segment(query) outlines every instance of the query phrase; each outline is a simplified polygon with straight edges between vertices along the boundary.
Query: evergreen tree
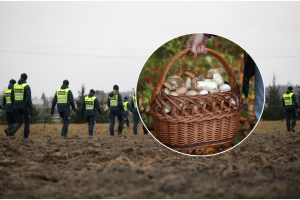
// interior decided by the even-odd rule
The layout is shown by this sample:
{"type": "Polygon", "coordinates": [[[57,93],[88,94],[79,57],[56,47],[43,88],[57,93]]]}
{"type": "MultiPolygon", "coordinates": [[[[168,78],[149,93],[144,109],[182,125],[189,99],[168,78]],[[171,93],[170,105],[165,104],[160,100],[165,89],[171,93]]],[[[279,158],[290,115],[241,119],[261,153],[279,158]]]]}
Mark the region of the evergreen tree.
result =
{"type": "Polygon", "coordinates": [[[44,110],[43,114],[41,116],[41,122],[44,123],[44,127],[45,129],[45,124],[49,124],[53,123],[53,117],[50,113],[50,109],[48,105],[47,106],[44,110]]]}
{"type": "Polygon", "coordinates": [[[48,106],[48,101],[46,97],[44,92],[43,91],[41,98],[42,101],[43,99],[43,104],[44,106],[48,106]]]}
{"type": "Polygon", "coordinates": [[[282,94],[279,93],[280,87],[281,86],[276,85],[276,77],[274,73],[273,74],[273,78],[272,83],[273,84],[268,87],[268,94],[266,97],[265,105],[262,117],[262,119],[267,120],[272,120],[270,121],[278,120],[282,120],[285,118],[285,114],[284,110],[282,106],[282,94]]]}
{"type": "Polygon", "coordinates": [[[30,124],[40,123],[41,121],[40,122],[41,118],[39,117],[41,117],[38,109],[36,105],[31,105],[33,106],[32,115],[30,118],[30,124]]]}
{"type": "Polygon", "coordinates": [[[86,88],[84,84],[82,84],[81,89],[82,90],[78,91],[79,95],[75,100],[75,104],[77,108],[75,112],[71,113],[70,122],[71,123],[86,123],[86,120],[84,119],[82,119],[81,114],[81,104],[84,100],[87,95],[85,93],[86,88]]]}

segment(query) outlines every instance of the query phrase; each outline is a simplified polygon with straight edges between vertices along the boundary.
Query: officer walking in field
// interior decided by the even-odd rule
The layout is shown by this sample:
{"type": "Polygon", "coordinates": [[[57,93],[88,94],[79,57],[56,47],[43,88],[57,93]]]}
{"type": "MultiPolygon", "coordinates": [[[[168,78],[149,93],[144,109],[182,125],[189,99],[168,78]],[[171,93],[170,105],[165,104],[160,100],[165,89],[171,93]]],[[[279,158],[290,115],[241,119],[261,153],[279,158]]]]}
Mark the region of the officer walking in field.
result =
{"type": "Polygon", "coordinates": [[[109,108],[110,113],[109,114],[111,122],[110,125],[110,135],[113,136],[114,136],[114,129],[115,121],[115,117],[116,115],[119,121],[118,131],[118,135],[120,135],[122,133],[123,127],[123,123],[124,107],[122,101],[122,96],[118,93],[119,89],[118,85],[114,85],[113,88],[113,92],[109,93],[108,99],[107,101],[107,105],[109,108]]]}
{"type": "Polygon", "coordinates": [[[294,133],[295,131],[294,126],[295,128],[297,117],[297,115],[296,108],[298,112],[299,111],[299,107],[296,95],[293,92],[293,87],[290,86],[285,94],[283,95],[282,102],[286,115],[286,122],[287,130],[289,133],[291,129],[294,133]],[[291,113],[293,118],[291,125],[290,124],[290,117],[291,113]]]}
{"type": "Polygon", "coordinates": [[[69,121],[70,119],[70,104],[72,108],[74,112],[75,111],[75,107],[73,95],[71,91],[68,87],[69,85],[69,81],[64,79],[63,84],[60,89],[57,90],[54,96],[52,103],[51,111],[51,115],[53,115],[56,104],[57,102],[57,106],[60,117],[63,119],[63,125],[61,133],[61,136],[66,137],[67,137],[69,121]]]}
{"type": "MultiPolygon", "coordinates": [[[[133,110],[134,118],[134,122],[133,131],[134,135],[137,135],[137,128],[139,120],[139,115],[137,109],[137,99],[134,94],[131,101],[131,105],[134,109],[133,108],[134,112],[133,110]]],[[[143,126],[143,130],[144,134],[148,134],[148,132],[144,125],[143,126]]]]}
{"type": "MultiPolygon", "coordinates": [[[[16,82],[14,79],[11,79],[9,83],[8,87],[4,92],[3,97],[3,101],[2,99],[4,109],[2,107],[3,111],[5,108],[6,115],[6,119],[9,127],[13,124],[16,123],[16,120],[11,101],[11,92],[13,88],[13,87],[16,82]]],[[[11,135],[8,135],[6,132],[7,136],[9,136],[11,135]]]]}
{"type": "Polygon", "coordinates": [[[85,115],[88,122],[88,130],[89,136],[93,136],[93,134],[94,126],[96,122],[96,117],[97,115],[96,108],[99,113],[101,116],[101,111],[100,104],[99,100],[93,95],[95,95],[95,91],[92,89],[91,89],[89,94],[82,103],[81,106],[81,114],[83,119],[85,115]]]}
{"type": "Polygon", "coordinates": [[[126,122],[127,127],[129,127],[129,119],[128,121],[129,109],[132,113],[134,112],[131,106],[128,102],[127,99],[128,101],[128,97],[124,97],[123,103],[125,112],[124,120],[123,121],[123,126],[126,122]]]}
{"type": "Polygon", "coordinates": [[[23,73],[22,75],[21,73],[21,77],[18,82],[18,83],[14,84],[14,85],[11,91],[11,95],[10,98],[12,107],[15,111],[15,114],[16,122],[6,129],[5,130],[6,134],[9,136],[14,136],[15,134],[21,126],[22,124],[22,115],[25,121],[24,132],[23,136],[24,138],[28,138],[30,131],[30,116],[32,116],[32,110],[31,91],[30,87],[26,82],[27,78],[27,74],[23,73]]]}

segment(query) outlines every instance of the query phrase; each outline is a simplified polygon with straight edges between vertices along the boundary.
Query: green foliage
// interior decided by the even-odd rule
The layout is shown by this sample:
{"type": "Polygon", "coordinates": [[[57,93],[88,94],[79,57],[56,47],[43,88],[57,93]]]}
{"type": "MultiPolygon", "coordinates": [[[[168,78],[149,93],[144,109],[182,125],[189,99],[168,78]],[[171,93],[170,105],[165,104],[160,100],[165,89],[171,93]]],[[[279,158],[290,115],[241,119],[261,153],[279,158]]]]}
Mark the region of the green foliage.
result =
{"type": "Polygon", "coordinates": [[[39,123],[41,122],[40,115],[40,113],[36,105],[31,105],[33,106],[32,115],[30,119],[30,123],[32,124],[39,123]]]}
{"type": "Polygon", "coordinates": [[[3,112],[0,108],[0,124],[7,124],[6,118],[6,114],[4,110],[3,112]]]}
{"type": "Polygon", "coordinates": [[[43,114],[41,116],[41,122],[45,124],[50,124],[54,122],[53,119],[53,117],[50,113],[50,109],[48,105],[47,106],[44,110],[43,114]]]}
{"type": "Polygon", "coordinates": [[[285,117],[284,108],[283,110],[282,103],[282,96],[279,92],[280,86],[276,85],[276,77],[274,73],[272,83],[273,84],[268,87],[268,95],[266,96],[265,107],[263,112],[262,119],[267,120],[272,120],[270,121],[279,120],[283,120],[285,117]]]}
{"type": "Polygon", "coordinates": [[[41,98],[42,101],[43,99],[43,104],[44,106],[48,106],[48,101],[46,97],[44,92],[43,91],[41,98]]]}

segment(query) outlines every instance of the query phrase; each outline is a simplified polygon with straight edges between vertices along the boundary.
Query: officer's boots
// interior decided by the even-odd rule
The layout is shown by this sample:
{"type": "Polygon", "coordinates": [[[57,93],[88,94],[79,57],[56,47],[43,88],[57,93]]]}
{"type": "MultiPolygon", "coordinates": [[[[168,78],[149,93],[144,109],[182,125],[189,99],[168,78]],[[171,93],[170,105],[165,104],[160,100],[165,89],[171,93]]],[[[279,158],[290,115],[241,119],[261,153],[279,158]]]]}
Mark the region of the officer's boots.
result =
{"type": "Polygon", "coordinates": [[[291,131],[295,132],[294,126],[292,124],[290,130],[293,130],[291,131]]]}
{"type": "Polygon", "coordinates": [[[5,132],[7,137],[10,136],[11,136],[10,130],[7,128],[6,127],[5,132]]]}
{"type": "Polygon", "coordinates": [[[14,128],[10,130],[10,136],[15,136],[15,133],[18,131],[16,130],[18,129],[14,128]]]}

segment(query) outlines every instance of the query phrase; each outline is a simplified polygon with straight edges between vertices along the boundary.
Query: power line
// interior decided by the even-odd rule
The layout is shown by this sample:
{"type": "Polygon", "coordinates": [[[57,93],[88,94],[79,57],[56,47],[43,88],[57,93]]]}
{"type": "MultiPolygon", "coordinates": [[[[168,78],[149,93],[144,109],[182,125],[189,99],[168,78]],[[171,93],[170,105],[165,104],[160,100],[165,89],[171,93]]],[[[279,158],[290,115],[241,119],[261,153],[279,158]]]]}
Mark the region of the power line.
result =
{"type": "Polygon", "coordinates": [[[14,51],[8,51],[0,50],[0,52],[16,53],[31,54],[46,55],[50,55],[67,56],[72,56],[89,57],[106,57],[110,58],[108,57],[124,58],[149,58],[147,57],[137,57],[131,56],[133,57],[127,56],[106,56],[90,55],[85,55],[69,54],[64,54],[48,53],[42,53],[30,52],[14,51]]]}
{"type": "Polygon", "coordinates": [[[154,50],[152,49],[130,49],[114,48],[100,48],[94,47],[96,48],[90,47],[74,47],[58,46],[42,45],[38,45],[24,44],[20,44],[4,43],[0,43],[1,44],[6,45],[21,46],[25,46],[42,47],[59,48],[77,49],[95,49],[112,50],[128,50],[132,51],[141,50],[149,51],[150,50],[154,50]]]}

